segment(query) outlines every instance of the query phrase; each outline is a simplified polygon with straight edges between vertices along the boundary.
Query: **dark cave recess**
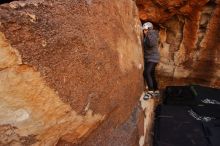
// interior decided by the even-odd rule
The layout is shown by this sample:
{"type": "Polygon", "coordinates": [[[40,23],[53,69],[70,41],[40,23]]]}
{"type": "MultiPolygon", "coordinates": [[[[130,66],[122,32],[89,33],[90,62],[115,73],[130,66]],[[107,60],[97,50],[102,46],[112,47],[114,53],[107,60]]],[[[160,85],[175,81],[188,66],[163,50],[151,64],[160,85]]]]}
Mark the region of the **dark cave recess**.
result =
{"type": "Polygon", "coordinates": [[[0,4],[9,3],[13,1],[16,1],[14,0],[0,0],[0,4]]]}

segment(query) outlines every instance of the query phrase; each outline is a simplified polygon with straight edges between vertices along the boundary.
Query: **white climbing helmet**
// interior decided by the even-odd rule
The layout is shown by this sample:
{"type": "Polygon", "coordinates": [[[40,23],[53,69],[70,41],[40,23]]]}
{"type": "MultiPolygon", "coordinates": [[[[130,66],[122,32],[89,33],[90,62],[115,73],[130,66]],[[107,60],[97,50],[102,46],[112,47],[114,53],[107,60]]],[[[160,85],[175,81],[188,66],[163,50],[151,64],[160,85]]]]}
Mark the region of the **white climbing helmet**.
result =
{"type": "Polygon", "coordinates": [[[152,28],[153,30],[153,24],[150,22],[146,22],[145,24],[144,22],[142,29],[147,29],[152,28]]]}

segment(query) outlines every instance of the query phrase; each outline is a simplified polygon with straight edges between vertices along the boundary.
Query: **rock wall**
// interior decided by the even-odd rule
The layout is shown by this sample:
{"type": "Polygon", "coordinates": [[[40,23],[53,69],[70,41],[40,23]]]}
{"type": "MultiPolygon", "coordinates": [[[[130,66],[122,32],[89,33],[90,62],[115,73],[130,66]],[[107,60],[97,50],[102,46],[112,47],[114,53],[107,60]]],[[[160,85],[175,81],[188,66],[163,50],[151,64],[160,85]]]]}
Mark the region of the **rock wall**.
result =
{"type": "Polygon", "coordinates": [[[159,0],[136,0],[137,5],[139,9],[139,17],[143,22],[148,21],[152,21],[160,30],[160,39],[161,43],[160,50],[162,56],[160,65],[158,68],[160,76],[165,76],[173,78],[174,81],[181,78],[187,82],[203,84],[209,85],[216,86],[220,87],[220,57],[219,53],[220,49],[220,45],[219,41],[220,37],[220,0],[184,0],[186,1],[178,0],[173,1],[159,0]]]}
{"type": "MultiPolygon", "coordinates": [[[[142,76],[143,66],[143,60],[140,36],[141,32],[137,9],[134,1],[130,0],[111,1],[93,0],[80,1],[76,0],[22,0],[0,5],[0,145],[37,145],[48,146],[57,144],[61,145],[67,143],[72,145],[78,143],[87,136],[101,123],[105,124],[104,128],[95,133],[94,137],[104,132],[110,131],[98,140],[104,141],[105,136],[109,136],[112,130],[116,127],[124,123],[130,116],[141,94],[143,87],[143,80],[142,76]]],[[[93,141],[95,146],[100,141],[93,141]]]]}

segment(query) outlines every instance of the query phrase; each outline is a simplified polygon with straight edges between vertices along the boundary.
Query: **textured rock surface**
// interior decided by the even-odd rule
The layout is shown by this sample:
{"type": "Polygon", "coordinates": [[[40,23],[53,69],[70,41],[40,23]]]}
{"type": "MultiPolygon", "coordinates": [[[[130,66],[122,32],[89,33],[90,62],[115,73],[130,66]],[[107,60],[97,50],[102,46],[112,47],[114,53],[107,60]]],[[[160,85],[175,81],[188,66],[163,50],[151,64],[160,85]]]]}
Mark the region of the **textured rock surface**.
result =
{"type": "Polygon", "coordinates": [[[155,108],[159,102],[158,98],[151,99],[147,100],[148,101],[142,99],[145,93],[143,92],[140,98],[139,102],[134,108],[131,114],[126,121],[118,125],[112,129],[106,128],[112,123],[106,122],[99,127],[88,137],[83,141],[77,144],[67,143],[61,140],[59,141],[58,145],[61,146],[65,145],[66,146],[100,146],[98,145],[109,146],[148,146],[152,145],[152,132],[154,117],[154,112],[155,108]],[[101,130],[103,129],[107,129],[105,131],[101,130]]]}
{"type": "MultiPolygon", "coordinates": [[[[149,141],[147,130],[149,134],[150,121],[143,126],[143,116],[152,117],[153,106],[148,106],[150,111],[143,114],[137,103],[143,88],[143,80],[142,75],[143,67],[143,60],[140,36],[141,32],[137,9],[133,0],[114,0],[110,1],[94,0],[81,1],[77,0],[20,0],[0,5],[0,145],[82,145],[86,146],[99,145],[123,145],[130,146],[143,145],[145,140],[149,141]],[[95,132],[91,133],[96,128],[95,132]]],[[[139,10],[139,16],[143,22],[147,20],[154,22],[160,30],[161,52],[162,57],[159,69],[160,77],[186,78],[195,83],[202,83],[220,86],[220,55],[219,34],[220,4],[219,0],[212,1],[204,0],[167,1],[163,0],[136,0],[139,10]]],[[[149,105],[154,105],[154,101],[150,101],[149,105]]]]}
{"type": "MultiPolygon", "coordinates": [[[[0,144],[3,145],[52,145],[57,142],[58,138],[68,133],[74,134],[76,139],[81,137],[88,132],[104,119],[104,116],[98,115],[92,115],[92,111],[89,111],[83,116],[76,113],[68,104],[64,104],[59,98],[55,91],[48,87],[41,76],[39,72],[35,71],[32,67],[25,65],[19,64],[21,59],[20,56],[15,49],[12,48],[6,41],[3,34],[0,32],[0,47],[2,52],[8,52],[4,55],[8,60],[12,60],[8,66],[3,66],[6,68],[1,68],[0,75],[0,104],[1,102],[0,111],[0,144]]],[[[2,60],[5,61],[6,59],[2,60]]]]}
{"type": "MultiPolygon", "coordinates": [[[[131,0],[112,1],[92,0],[83,1],[71,0],[29,0],[25,1],[15,1],[8,4],[0,5],[0,97],[0,145],[53,145],[59,142],[77,144],[103,121],[107,126],[100,130],[97,134],[98,135],[125,123],[132,113],[133,109],[137,103],[143,88],[142,69],[143,58],[142,54],[140,38],[140,23],[138,17],[138,12],[135,3],[131,0]]],[[[106,136],[112,136],[108,132],[106,136]]]]}
{"type": "Polygon", "coordinates": [[[190,80],[184,80],[187,82],[199,83],[203,84],[216,86],[220,86],[220,54],[219,56],[220,44],[219,42],[220,38],[220,0],[184,0],[186,1],[178,0],[173,1],[159,0],[136,0],[137,5],[139,9],[139,16],[142,21],[151,21],[158,25],[160,29],[161,45],[160,51],[162,56],[160,65],[158,69],[161,76],[165,76],[172,77],[174,80],[178,78],[185,78],[190,80]]]}
{"type": "MultiPolygon", "coordinates": [[[[134,109],[131,114],[126,121],[116,126],[111,125],[115,127],[110,129],[108,128],[112,123],[113,122],[117,122],[115,121],[109,120],[97,128],[91,135],[81,142],[77,144],[72,145],[74,144],[64,142],[61,140],[59,141],[58,146],[64,146],[62,145],[71,146],[97,146],[101,145],[106,146],[135,146],[139,145],[139,140],[144,134],[143,135],[144,126],[143,122],[144,118],[144,115],[140,105],[138,105],[134,107],[134,109]],[[102,130],[105,129],[105,131],[102,130]]],[[[110,116],[109,118],[114,118],[110,116]]]]}

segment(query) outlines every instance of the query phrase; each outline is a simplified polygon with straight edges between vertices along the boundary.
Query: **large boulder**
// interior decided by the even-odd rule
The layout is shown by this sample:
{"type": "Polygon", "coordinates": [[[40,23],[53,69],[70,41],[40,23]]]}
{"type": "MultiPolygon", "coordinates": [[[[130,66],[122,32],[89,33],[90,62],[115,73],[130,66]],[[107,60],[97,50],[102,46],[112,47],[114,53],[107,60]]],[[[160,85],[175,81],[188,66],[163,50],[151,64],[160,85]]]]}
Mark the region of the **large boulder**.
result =
{"type": "Polygon", "coordinates": [[[75,144],[82,139],[89,135],[90,132],[98,127],[100,123],[108,123],[100,133],[114,128],[122,124],[126,123],[135,107],[137,107],[137,103],[143,89],[143,80],[142,76],[143,68],[143,59],[141,41],[141,35],[140,22],[138,18],[138,11],[134,1],[130,0],[114,0],[110,1],[94,0],[79,1],[79,0],[22,0],[0,5],[0,119],[0,145],[54,145],[59,142],[75,144]]]}

